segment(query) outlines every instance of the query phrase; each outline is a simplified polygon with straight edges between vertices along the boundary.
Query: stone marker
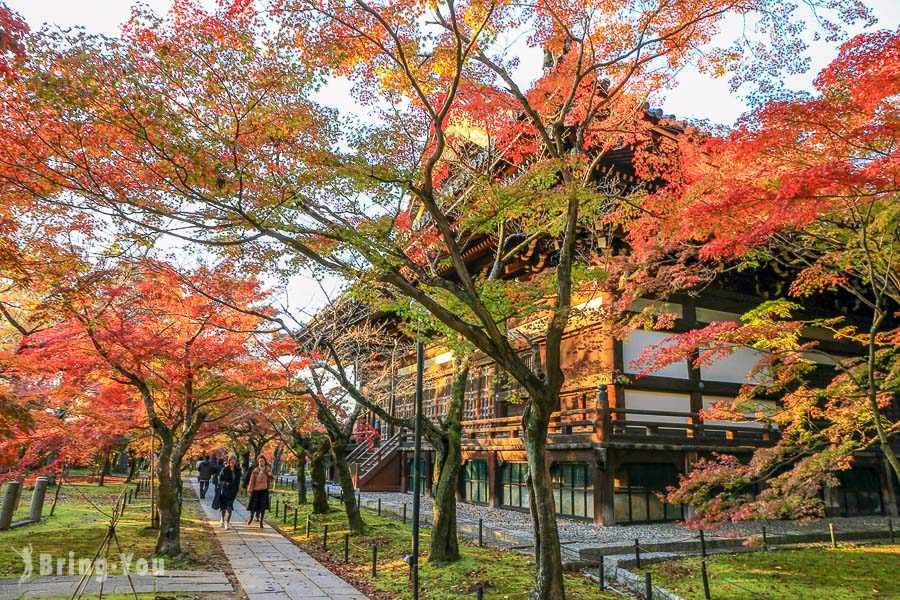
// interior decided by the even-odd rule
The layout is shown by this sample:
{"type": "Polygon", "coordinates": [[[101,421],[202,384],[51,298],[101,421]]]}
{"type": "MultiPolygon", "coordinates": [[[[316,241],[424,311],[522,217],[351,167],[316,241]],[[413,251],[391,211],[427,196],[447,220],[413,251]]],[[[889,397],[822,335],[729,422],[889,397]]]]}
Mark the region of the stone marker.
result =
{"type": "Polygon", "coordinates": [[[41,476],[36,479],[30,507],[29,517],[31,521],[38,522],[41,520],[43,506],[47,488],[50,480],[46,477],[41,476]]]}
{"type": "Polygon", "coordinates": [[[10,528],[18,497],[21,483],[16,481],[7,481],[2,504],[0,507],[0,530],[5,530],[10,528]]]}

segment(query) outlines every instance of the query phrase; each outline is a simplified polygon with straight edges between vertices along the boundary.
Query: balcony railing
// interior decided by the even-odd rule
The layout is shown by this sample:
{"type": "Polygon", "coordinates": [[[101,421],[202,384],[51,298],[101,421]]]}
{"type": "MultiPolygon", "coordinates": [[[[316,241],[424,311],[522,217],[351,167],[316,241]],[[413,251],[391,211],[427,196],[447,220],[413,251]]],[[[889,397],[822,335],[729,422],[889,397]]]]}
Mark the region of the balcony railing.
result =
{"type": "MultiPolygon", "coordinates": [[[[720,445],[764,445],[777,439],[777,431],[770,426],[756,426],[739,423],[704,422],[698,413],[622,408],[605,408],[588,407],[555,412],[551,417],[548,429],[548,442],[552,444],[585,441],[609,442],[618,441],[720,445]]],[[[463,425],[463,443],[486,445],[512,445],[520,443],[524,433],[521,416],[464,420],[463,425]]]]}

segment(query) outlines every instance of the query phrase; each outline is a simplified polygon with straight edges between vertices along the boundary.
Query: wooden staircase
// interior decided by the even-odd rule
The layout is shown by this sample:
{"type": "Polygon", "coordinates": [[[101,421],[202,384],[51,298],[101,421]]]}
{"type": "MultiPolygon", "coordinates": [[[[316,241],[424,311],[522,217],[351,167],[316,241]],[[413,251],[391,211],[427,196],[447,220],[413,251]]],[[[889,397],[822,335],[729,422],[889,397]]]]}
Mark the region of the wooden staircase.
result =
{"type": "Polygon", "coordinates": [[[364,443],[360,445],[347,455],[355,487],[360,489],[398,455],[403,435],[399,432],[383,442],[380,446],[376,448],[364,443]]]}

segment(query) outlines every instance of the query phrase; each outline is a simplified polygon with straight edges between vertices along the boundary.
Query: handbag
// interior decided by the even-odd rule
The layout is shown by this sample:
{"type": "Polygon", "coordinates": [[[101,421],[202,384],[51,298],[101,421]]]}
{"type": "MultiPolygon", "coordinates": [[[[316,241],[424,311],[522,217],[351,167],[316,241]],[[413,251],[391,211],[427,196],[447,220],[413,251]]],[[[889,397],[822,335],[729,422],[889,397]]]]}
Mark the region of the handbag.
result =
{"type": "Polygon", "coordinates": [[[221,501],[220,488],[217,484],[212,502],[212,509],[217,510],[221,510],[221,501]]]}

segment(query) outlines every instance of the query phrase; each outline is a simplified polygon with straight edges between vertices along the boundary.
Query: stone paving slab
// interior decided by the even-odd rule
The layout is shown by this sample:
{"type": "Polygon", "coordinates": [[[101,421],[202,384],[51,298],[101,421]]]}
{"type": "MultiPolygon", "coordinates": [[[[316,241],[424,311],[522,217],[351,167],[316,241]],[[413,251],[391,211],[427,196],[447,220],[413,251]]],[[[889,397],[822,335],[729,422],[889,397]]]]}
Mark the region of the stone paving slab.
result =
{"type": "MultiPolygon", "coordinates": [[[[212,497],[200,501],[205,516],[211,523],[236,576],[250,600],[367,600],[366,596],[336,575],[269,526],[260,529],[255,523],[250,526],[246,525],[248,514],[242,503],[236,501],[230,530],[219,528],[220,513],[211,508],[212,497]]],[[[198,483],[193,479],[193,484],[198,490],[198,483]]]]}
{"type": "MultiPolygon", "coordinates": [[[[131,579],[137,593],[169,592],[212,593],[218,592],[233,593],[233,587],[224,573],[209,571],[185,571],[177,570],[158,575],[132,575],[131,579]]],[[[8,600],[24,598],[70,597],[76,589],[81,579],[81,576],[46,576],[33,578],[20,584],[17,578],[0,578],[0,600],[8,600]]],[[[110,575],[103,582],[103,594],[131,594],[131,588],[127,577],[123,575],[110,575]]],[[[98,595],[100,591],[100,583],[92,576],[85,589],[86,594],[98,595]]]]}

